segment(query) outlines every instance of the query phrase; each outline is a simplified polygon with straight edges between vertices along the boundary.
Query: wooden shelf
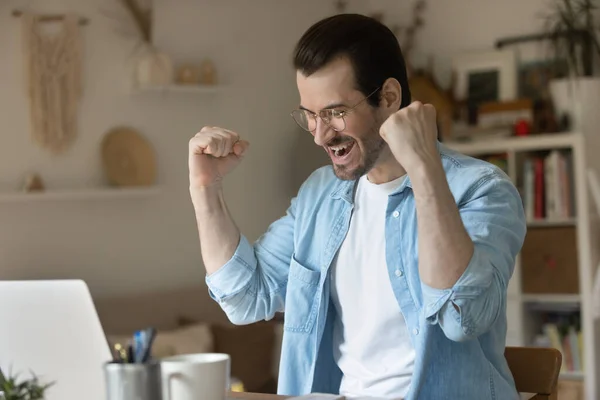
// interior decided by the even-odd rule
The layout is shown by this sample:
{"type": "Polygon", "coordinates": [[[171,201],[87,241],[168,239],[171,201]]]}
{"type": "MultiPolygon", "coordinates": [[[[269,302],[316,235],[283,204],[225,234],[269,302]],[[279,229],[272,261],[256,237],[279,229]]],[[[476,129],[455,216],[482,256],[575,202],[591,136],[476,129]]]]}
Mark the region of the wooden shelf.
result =
{"type": "Polygon", "coordinates": [[[580,311],[581,307],[581,296],[577,294],[572,295],[554,294],[524,294],[520,296],[526,309],[533,312],[567,312],[567,313],[580,311]]]}
{"type": "Polygon", "coordinates": [[[474,156],[478,155],[491,154],[513,151],[539,151],[572,147],[576,139],[581,134],[574,132],[564,132],[566,133],[543,134],[539,134],[523,137],[497,138],[491,138],[488,140],[477,140],[461,142],[449,142],[443,143],[448,147],[462,153],[474,156]]]}
{"type": "Polygon", "coordinates": [[[145,93],[177,93],[200,94],[211,94],[223,90],[223,85],[195,85],[171,84],[169,85],[143,86],[136,87],[134,90],[137,92],[145,93]]]}
{"type": "Polygon", "coordinates": [[[523,302],[532,303],[543,303],[564,304],[581,303],[581,296],[578,294],[522,294],[521,297],[523,302]]]}
{"type": "Polygon", "coordinates": [[[568,226],[574,226],[578,223],[576,218],[565,218],[563,219],[543,219],[533,220],[527,221],[527,227],[545,227],[568,226]]]}
{"type": "Polygon", "coordinates": [[[136,187],[120,188],[114,187],[77,189],[65,190],[48,190],[41,192],[32,192],[28,193],[22,192],[4,193],[0,193],[0,203],[21,203],[28,202],[51,201],[91,200],[102,199],[136,198],[149,196],[159,194],[159,188],[154,186],[152,187],[136,187]]]}
{"type": "Polygon", "coordinates": [[[580,371],[567,371],[563,372],[560,372],[559,377],[559,379],[570,380],[584,380],[585,374],[584,376],[584,372],[580,371]]]}

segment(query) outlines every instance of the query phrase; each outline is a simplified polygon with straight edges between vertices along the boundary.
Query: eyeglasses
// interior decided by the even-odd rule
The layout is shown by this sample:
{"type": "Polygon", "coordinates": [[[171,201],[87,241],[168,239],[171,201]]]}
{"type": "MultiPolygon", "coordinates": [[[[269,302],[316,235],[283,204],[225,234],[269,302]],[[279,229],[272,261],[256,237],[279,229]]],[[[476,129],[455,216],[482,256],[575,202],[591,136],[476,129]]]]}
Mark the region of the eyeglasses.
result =
{"type": "Polygon", "coordinates": [[[291,112],[291,116],[301,128],[309,132],[314,132],[317,127],[317,118],[318,116],[321,120],[335,131],[340,132],[346,128],[345,116],[355,110],[358,106],[364,102],[379,90],[381,88],[379,87],[376,89],[363,99],[350,108],[345,110],[339,110],[334,108],[330,109],[323,109],[317,114],[305,109],[297,109],[291,112]]]}

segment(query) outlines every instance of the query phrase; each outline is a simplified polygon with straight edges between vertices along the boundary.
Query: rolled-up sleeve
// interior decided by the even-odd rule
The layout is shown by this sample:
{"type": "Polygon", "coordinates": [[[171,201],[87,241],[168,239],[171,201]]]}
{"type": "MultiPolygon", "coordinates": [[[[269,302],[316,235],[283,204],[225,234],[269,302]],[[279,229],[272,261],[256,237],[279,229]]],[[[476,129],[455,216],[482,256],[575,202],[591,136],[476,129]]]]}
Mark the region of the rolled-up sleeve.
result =
{"type": "Polygon", "coordinates": [[[223,305],[226,299],[244,290],[249,284],[256,270],[256,262],[253,248],[244,235],[242,235],[240,241],[232,258],[223,266],[211,275],[207,275],[206,279],[211,297],[223,305]]]}
{"type": "Polygon", "coordinates": [[[447,337],[455,341],[465,341],[476,337],[488,331],[505,308],[508,283],[513,273],[516,257],[522,246],[526,232],[526,225],[521,197],[511,181],[496,171],[482,178],[468,192],[458,206],[463,223],[474,244],[474,253],[465,271],[452,288],[446,289],[437,289],[421,283],[426,321],[432,324],[439,324],[447,337]]]}
{"type": "Polygon", "coordinates": [[[248,324],[262,320],[269,320],[278,312],[284,311],[285,295],[290,261],[293,253],[294,243],[294,228],[296,199],[294,199],[284,216],[270,225],[269,229],[252,245],[245,236],[241,235],[239,243],[231,259],[219,269],[205,278],[211,298],[218,302],[231,322],[239,325],[248,324]]]}

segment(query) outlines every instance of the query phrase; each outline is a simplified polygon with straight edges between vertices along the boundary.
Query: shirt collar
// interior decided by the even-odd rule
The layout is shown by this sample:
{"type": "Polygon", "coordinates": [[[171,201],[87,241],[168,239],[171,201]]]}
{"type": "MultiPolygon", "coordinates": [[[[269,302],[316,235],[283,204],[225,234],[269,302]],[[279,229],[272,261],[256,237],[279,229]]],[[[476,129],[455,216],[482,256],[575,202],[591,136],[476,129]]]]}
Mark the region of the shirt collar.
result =
{"type": "MultiPolygon", "coordinates": [[[[358,180],[339,180],[339,184],[331,191],[330,196],[334,199],[341,199],[345,201],[350,204],[354,204],[354,193],[357,186],[358,180]]],[[[395,195],[403,192],[407,187],[412,189],[412,185],[409,176],[407,176],[400,185],[391,195],[395,195]]]]}
{"type": "MultiPolygon", "coordinates": [[[[341,199],[345,201],[350,204],[354,204],[354,192],[357,186],[358,180],[338,180],[340,183],[331,191],[330,196],[334,199],[341,199]]],[[[412,191],[412,183],[410,177],[411,176],[407,176],[400,186],[390,195],[396,195],[402,193],[406,188],[410,188],[412,191]]],[[[440,155],[443,155],[445,149],[443,145],[438,141],[436,141],[436,146],[440,155]]]]}
{"type": "Polygon", "coordinates": [[[338,180],[339,184],[333,189],[330,195],[333,199],[341,199],[345,201],[350,204],[354,204],[354,193],[358,180],[338,180]]]}

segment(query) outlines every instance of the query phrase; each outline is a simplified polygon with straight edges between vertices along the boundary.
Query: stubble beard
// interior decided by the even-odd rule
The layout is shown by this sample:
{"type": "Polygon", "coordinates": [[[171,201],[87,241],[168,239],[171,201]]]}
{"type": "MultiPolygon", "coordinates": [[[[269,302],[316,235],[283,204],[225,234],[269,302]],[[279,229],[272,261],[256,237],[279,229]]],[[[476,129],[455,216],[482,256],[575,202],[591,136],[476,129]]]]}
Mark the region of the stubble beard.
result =
{"type": "Polygon", "coordinates": [[[353,169],[350,169],[343,165],[339,165],[333,164],[334,173],[340,180],[356,180],[369,172],[374,167],[386,145],[385,140],[380,136],[378,128],[373,127],[367,135],[364,135],[360,142],[363,146],[358,146],[359,141],[358,139],[354,145],[359,147],[356,149],[361,151],[361,160],[359,166],[353,169]]]}

